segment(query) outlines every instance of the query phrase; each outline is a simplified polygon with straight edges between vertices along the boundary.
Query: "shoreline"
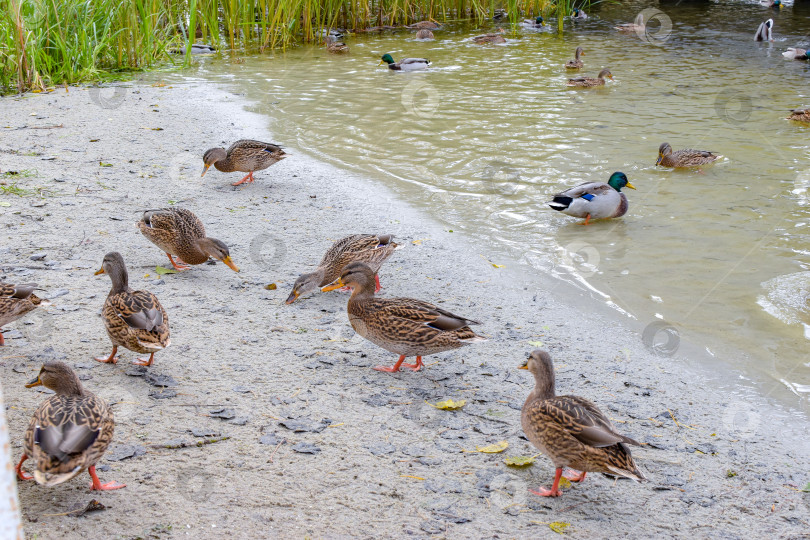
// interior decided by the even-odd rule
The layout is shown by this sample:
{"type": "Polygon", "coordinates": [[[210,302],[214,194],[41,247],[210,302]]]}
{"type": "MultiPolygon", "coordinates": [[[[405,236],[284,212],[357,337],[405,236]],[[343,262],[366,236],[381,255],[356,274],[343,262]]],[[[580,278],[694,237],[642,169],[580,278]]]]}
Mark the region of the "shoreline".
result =
{"type": "Polygon", "coordinates": [[[785,485],[804,486],[810,458],[802,444],[802,423],[780,413],[766,399],[716,391],[703,368],[655,356],[623,325],[564,304],[531,279],[530,270],[517,262],[496,260],[506,268],[493,268],[484,250],[396,198],[388,188],[294,151],[282,162],[256,174],[256,184],[231,189],[232,176],[214,171],[199,179],[203,150],[244,137],[269,139],[265,121],[240,98],[202,83],[172,87],[120,86],[125,92],[84,88],[3,100],[9,126],[65,125],[51,130],[5,129],[0,149],[0,171],[38,169],[36,176],[18,178],[20,187],[46,186],[65,195],[46,199],[0,199],[13,204],[0,209],[0,219],[10,238],[3,242],[1,280],[38,282],[47,292],[68,289],[47,311],[41,309],[7,327],[30,337],[10,337],[0,356],[14,459],[19,459],[21,433],[42,396],[21,386],[46,358],[65,356],[90,389],[116,404],[116,437],[99,470],[102,481],[123,481],[129,488],[97,496],[111,509],[82,518],[42,516],[66,511],[76,498],[91,499],[83,478],[49,489],[19,484],[24,527],[31,534],[58,528],[62,536],[137,534],[172,523],[170,535],[269,530],[286,537],[304,534],[380,536],[554,536],[547,523],[564,521],[575,536],[603,535],[607,519],[613,536],[688,535],[697,527],[713,523],[713,534],[791,536],[806,531],[810,509],[807,496],[785,485]],[[426,358],[426,371],[393,375],[374,372],[369,366],[394,360],[384,350],[353,336],[345,316],[345,295],[316,292],[289,307],[282,303],[297,275],[313,266],[333,239],[355,231],[391,233],[405,244],[381,269],[382,294],[426,299],[484,323],[478,329],[491,341],[426,358]],[[628,435],[651,445],[632,452],[651,482],[641,485],[595,477],[549,501],[526,492],[550,481],[554,469],[544,456],[527,469],[506,468],[503,457],[537,453],[522,437],[518,411],[532,385],[516,367],[534,344],[541,341],[556,362],[559,393],[574,393],[595,401],[628,435]],[[98,319],[84,320],[100,308],[110,281],[92,276],[105,252],[119,249],[128,263],[133,288],[146,288],[157,294],[170,315],[173,345],[157,355],[151,371],[175,379],[177,398],[150,398],[158,388],[125,373],[134,354],[125,351],[118,366],[95,365],[89,358],[110,346],[98,319]],[[167,205],[170,199],[196,212],[210,235],[228,243],[240,275],[219,264],[155,279],[154,264],[165,266],[165,256],[131,227],[141,209],[167,205]],[[188,428],[231,438],[199,448],[172,450],[151,447],[177,439],[198,440],[188,428]],[[424,404],[449,398],[469,400],[461,412],[438,411],[424,404]],[[511,445],[502,455],[464,452],[502,440],[511,445]],[[313,431],[295,434],[278,423],[304,418],[313,431]],[[317,456],[291,451],[301,441],[321,448],[317,456]],[[233,419],[210,417],[220,407],[235,409],[233,419]],[[51,268],[28,258],[42,247],[51,268]],[[130,450],[136,456],[112,462],[130,450]],[[794,463],[787,472],[770,469],[794,463]]]}

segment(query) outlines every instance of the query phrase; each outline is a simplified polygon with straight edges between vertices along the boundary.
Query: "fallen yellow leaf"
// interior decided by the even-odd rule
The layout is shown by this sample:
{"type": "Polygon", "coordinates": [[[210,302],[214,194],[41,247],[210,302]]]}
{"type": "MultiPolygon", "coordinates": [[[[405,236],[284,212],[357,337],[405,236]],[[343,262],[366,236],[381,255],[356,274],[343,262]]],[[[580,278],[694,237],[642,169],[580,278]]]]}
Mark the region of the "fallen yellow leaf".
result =
{"type": "Polygon", "coordinates": [[[441,401],[435,404],[436,405],[426,402],[432,407],[443,410],[456,410],[462,408],[466,404],[466,400],[454,401],[450,399],[446,399],[448,400],[441,401]]]}
{"type": "Polygon", "coordinates": [[[556,533],[563,534],[565,530],[570,526],[570,523],[564,522],[553,522],[549,524],[550,529],[556,533]]]}
{"type": "Polygon", "coordinates": [[[476,446],[476,451],[484,453],[499,453],[505,450],[508,446],[508,442],[505,440],[494,444],[482,447],[476,446]]]}
{"type": "Polygon", "coordinates": [[[404,478],[408,478],[420,480],[425,480],[424,478],[410,475],[400,475],[400,477],[404,478]]]}
{"type": "Polygon", "coordinates": [[[572,483],[566,478],[565,477],[561,477],[558,486],[561,488],[568,488],[572,487],[572,483]]]}
{"type": "Polygon", "coordinates": [[[275,290],[277,289],[277,285],[275,283],[271,283],[263,287],[267,290],[275,290]]]}
{"type": "Polygon", "coordinates": [[[511,457],[507,457],[504,459],[504,463],[509,466],[522,467],[526,466],[531,465],[535,462],[535,456],[513,456],[511,457]]]}

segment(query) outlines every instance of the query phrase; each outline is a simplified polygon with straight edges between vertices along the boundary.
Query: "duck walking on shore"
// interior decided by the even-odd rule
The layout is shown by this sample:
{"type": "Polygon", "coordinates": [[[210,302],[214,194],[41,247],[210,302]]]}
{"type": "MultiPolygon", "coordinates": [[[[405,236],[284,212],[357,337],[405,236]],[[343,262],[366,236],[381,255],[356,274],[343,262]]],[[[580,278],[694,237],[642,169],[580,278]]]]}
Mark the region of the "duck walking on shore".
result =
{"type": "Polygon", "coordinates": [[[482,336],[475,334],[468,326],[478,322],[454,314],[427,302],[409,298],[376,298],[374,294],[375,288],[374,272],[366,263],[354,262],[345,267],[340,277],[332,283],[322,288],[324,292],[347,286],[353,289],[347,308],[350,324],[359,335],[386,350],[400,356],[394,366],[375,366],[375,370],[387,372],[398,372],[402,366],[417,372],[423,367],[422,356],[433,354],[459,348],[465,345],[487,340],[482,336]],[[404,363],[405,357],[416,356],[416,364],[404,363]]]}
{"type": "Polygon", "coordinates": [[[637,468],[627,444],[641,446],[638,442],[617,432],[608,418],[591,402],[581,397],[572,395],[556,396],[555,377],[552,359],[546,351],[534,350],[520,369],[528,369],[535,379],[535,387],[526,399],[521,412],[521,423],[524,432],[529,441],[551,460],[556,470],[551,489],[540,488],[532,493],[542,497],[557,497],[561,495],[559,484],[565,466],[581,472],[564,476],[572,482],[582,482],[589,471],[629,478],[638,481],[646,481],[645,475],[637,468]]]}
{"type": "Polygon", "coordinates": [[[580,218],[585,218],[583,225],[588,225],[591,219],[605,219],[623,216],[629,208],[629,203],[624,193],[620,190],[625,187],[636,189],[629,181],[623,172],[614,172],[607,183],[599,182],[586,182],[555,195],[552,201],[548,203],[550,207],[565,214],[580,218]]]}
{"type": "Polygon", "coordinates": [[[226,150],[222,148],[212,148],[206,151],[203,157],[204,161],[204,169],[201,176],[204,176],[212,165],[221,172],[248,172],[246,176],[239,181],[231,184],[235,186],[247,182],[254,182],[253,173],[267,168],[288,156],[280,146],[270,143],[244,139],[234,143],[226,150]]]}
{"type": "Polygon", "coordinates": [[[43,301],[33,293],[37,286],[37,283],[22,284],[16,285],[0,282],[0,346],[4,346],[4,339],[2,333],[3,326],[20,318],[38,306],[41,305],[43,301]]]}

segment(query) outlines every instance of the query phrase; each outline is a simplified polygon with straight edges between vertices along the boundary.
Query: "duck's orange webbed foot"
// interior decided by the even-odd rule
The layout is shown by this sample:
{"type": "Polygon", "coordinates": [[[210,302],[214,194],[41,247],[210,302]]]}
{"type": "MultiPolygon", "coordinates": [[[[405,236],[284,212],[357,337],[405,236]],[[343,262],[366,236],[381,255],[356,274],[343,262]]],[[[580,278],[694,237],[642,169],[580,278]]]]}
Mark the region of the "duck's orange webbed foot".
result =
{"type": "Polygon", "coordinates": [[[375,289],[375,293],[379,292],[381,290],[381,286],[380,281],[378,275],[375,274],[375,281],[376,285],[375,289]]]}
{"type": "Polygon", "coordinates": [[[90,490],[115,490],[125,488],[126,486],[125,484],[121,484],[114,481],[109,482],[102,485],[97,475],[95,469],[94,465],[88,468],[88,472],[92,479],[90,486],[90,490]]]}
{"type": "Polygon", "coordinates": [[[529,490],[532,493],[541,497],[558,497],[562,495],[562,493],[559,489],[559,485],[560,479],[562,475],[562,468],[557,468],[555,474],[554,482],[551,489],[547,489],[540,487],[537,491],[529,490]]]}
{"type": "Polygon", "coordinates": [[[234,186],[237,186],[247,182],[248,183],[254,183],[253,172],[251,172],[239,181],[231,184],[234,186]]]}
{"type": "MultiPolygon", "coordinates": [[[[401,355],[399,359],[395,365],[391,366],[375,366],[373,369],[378,371],[394,373],[399,371],[401,366],[402,366],[405,359],[405,355],[401,355]]],[[[406,364],[409,366],[411,364],[406,364]]]]}
{"type": "Polygon", "coordinates": [[[585,470],[577,474],[573,471],[562,475],[567,479],[572,482],[580,482],[584,481],[586,474],[585,470]]]}
{"type": "Polygon", "coordinates": [[[116,356],[117,350],[117,346],[113,346],[113,349],[108,358],[103,356],[99,357],[94,357],[94,360],[104,363],[109,363],[116,364],[119,358],[116,356]]]}
{"type": "Polygon", "coordinates": [[[142,366],[151,366],[153,362],[154,353],[152,353],[149,358],[148,360],[139,358],[132,362],[133,365],[142,366]]]}
{"type": "Polygon", "coordinates": [[[191,267],[187,265],[182,263],[181,264],[177,264],[170,253],[166,253],[174,269],[178,271],[179,272],[186,270],[190,268],[191,267]]]}
{"type": "Polygon", "coordinates": [[[415,364],[402,363],[401,366],[402,367],[410,369],[413,371],[418,371],[423,367],[424,367],[421,356],[417,356],[417,360],[415,364]]]}
{"type": "Polygon", "coordinates": [[[16,474],[18,479],[23,481],[28,480],[33,480],[34,478],[33,476],[26,473],[22,470],[22,466],[23,462],[27,460],[28,456],[24,453],[15,468],[16,474]]]}

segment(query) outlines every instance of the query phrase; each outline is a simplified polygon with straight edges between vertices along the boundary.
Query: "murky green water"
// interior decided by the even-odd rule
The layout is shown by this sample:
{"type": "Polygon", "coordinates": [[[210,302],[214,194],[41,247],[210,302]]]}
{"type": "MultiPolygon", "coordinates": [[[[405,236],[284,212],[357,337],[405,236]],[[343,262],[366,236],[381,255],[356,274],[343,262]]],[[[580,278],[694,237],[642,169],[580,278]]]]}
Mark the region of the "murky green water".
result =
{"type": "Polygon", "coordinates": [[[519,31],[503,46],[474,46],[467,38],[484,31],[459,24],[437,32],[435,42],[416,42],[410,32],[349,36],[350,54],[340,57],[312,47],[247,58],[240,64],[220,59],[205,60],[197,75],[233,85],[262,106],[280,143],[367,173],[387,183],[457,231],[463,231],[525,261],[541,272],[556,275],[616,309],[617,317],[630,317],[639,330],[663,319],[681,336],[762,381],[765,393],[789,390],[797,395],[810,396],[810,299],[810,129],[784,120],[788,108],[810,107],[810,64],[781,58],[787,46],[809,46],[810,6],[773,11],[752,3],[661,4],[673,27],[670,37],[658,34],[648,41],[612,31],[614,23],[631,21],[644,5],[603,6],[588,22],[567,25],[564,41],[551,32],[519,31]],[[550,209],[545,203],[559,190],[586,180],[604,181],[616,169],[625,172],[638,190],[629,192],[630,209],[625,218],[584,226],[550,209]],[[654,168],[658,145],[667,140],[674,148],[693,147],[720,152],[728,159],[701,172],[674,172],[654,168]],[[562,65],[579,45],[586,50],[584,73],[594,76],[603,67],[610,67],[616,81],[596,90],[567,90],[562,65]],[[397,74],[375,64],[385,51],[399,57],[428,57],[433,63],[428,72],[397,74]],[[753,34],[760,21],[774,17],[775,44],[754,43],[753,34]]]}

